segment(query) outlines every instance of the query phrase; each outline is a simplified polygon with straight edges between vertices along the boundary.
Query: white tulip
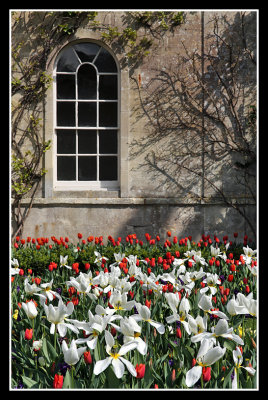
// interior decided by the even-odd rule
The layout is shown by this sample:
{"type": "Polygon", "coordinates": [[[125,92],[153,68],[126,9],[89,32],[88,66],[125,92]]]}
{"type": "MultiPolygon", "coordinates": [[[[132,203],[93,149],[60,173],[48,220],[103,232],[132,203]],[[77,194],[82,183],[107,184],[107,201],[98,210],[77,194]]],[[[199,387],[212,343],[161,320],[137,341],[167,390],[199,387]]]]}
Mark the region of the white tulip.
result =
{"type": "Polygon", "coordinates": [[[29,319],[35,319],[38,313],[37,309],[33,301],[30,301],[26,303],[23,302],[22,305],[22,307],[26,314],[29,319]]]}
{"type": "Polygon", "coordinates": [[[198,366],[195,366],[189,370],[186,374],[186,385],[191,388],[200,378],[202,374],[202,368],[213,364],[221,358],[222,358],[226,351],[226,348],[222,348],[219,346],[213,347],[214,342],[208,339],[204,339],[201,343],[196,359],[198,366]]]}
{"type": "Polygon", "coordinates": [[[77,348],[76,344],[74,339],[73,339],[70,345],[70,347],[69,349],[65,341],[66,340],[63,340],[62,345],[62,349],[64,357],[64,361],[69,365],[75,365],[80,359],[81,355],[85,352],[87,348],[85,347],[77,348]]]}
{"type": "Polygon", "coordinates": [[[115,374],[118,379],[122,378],[125,370],[125,365],[129,372],[136,378],[137,374],[135,367],[127,360],[123,356],[128,352],[136,348],[137,346],[137,342],[132,341],[125,344],[118,350],[118,346],[116,345],[113,337],[109,331],[105,331],[106,351],[110,356],[102,360],[98,360],[94,367],[93,374],[97,375],[104,371],[111,364],[113,368],[115,374]]]}

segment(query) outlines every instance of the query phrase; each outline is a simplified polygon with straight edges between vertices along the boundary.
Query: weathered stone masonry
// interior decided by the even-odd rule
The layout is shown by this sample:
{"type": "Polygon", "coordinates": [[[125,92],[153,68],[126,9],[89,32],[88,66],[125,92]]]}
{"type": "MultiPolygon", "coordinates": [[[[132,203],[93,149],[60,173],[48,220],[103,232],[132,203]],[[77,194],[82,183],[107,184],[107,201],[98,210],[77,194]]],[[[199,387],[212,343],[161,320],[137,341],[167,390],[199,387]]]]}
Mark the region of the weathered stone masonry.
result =
{"type": "MultiPolygon", "coordinates": [[[[198,168],[202,168],[202,173],[199,177],[186,172],[180,178],[179,185],[168,185],[154,174],[149,172],[143,165],[147,154],[144,150],[134,157],[132,153],[132,144],[142,140],[148,134],[148,119],[141,108],[140,93],[152,79],[158,70],[166,69],[171,62],[176,63],[177,54],[186,55],[186,48],[192,51],[207,51],[207,43],[201,41],[212,29],[211,19],[213,12],[189,12],[185,23],[170,32],[166,32],[147,57],[134,69],[121,62],[124,55],[103,42],[100,31],[83,26],[60,47],[51,50],[47,71],[52,77],[56,56],[65,45],[85,40],[99,43],[110,51],[120,66],[119,92],[120,160],[119,178],[120,184],[118,190],[79,190],[73,189],[63,190],[56,185],[54,176],[55,160],[53,150],[55,145],[54,126],[55,111],[53,85],[48,89],[43,108],[43,120],[42,127],[44,139],[52,141],[52,148],[45,154],[44,163],[47,172],[42,179],[42,184],[34,200],[29,216],[25,222],[23,235],[35,237],[66,236],[76,241],[78,231],[85,237],[90,235],[107,237],[109,235],[116,237],[135,232],[142,240],[146,232],[154,236],[158,234],[164,236],[167,230],[171,230],[174,235],[182,236],[191,235],[195,241],[204,233],[231,234],[236,231],[242,235],[249,232],[249,228],[243,218],[231,207],[227,207],[223,200],[205,181],[202,174],[212,174],[216,176],[214,183],[220,185],[229,200],[243,203],[248,216],[254,224],[256,220],[256,205],[244,190],[238,191],[237,183],[232,177],[232,170],[224,174],[221,162],[211,165],[204,151],[198,162],[198,168]],[[140,89],[136,88],[138,77],[140,82],[140,89]]],[[[98,12],[98,18],[118,27],[124,26],[122,15],[128,12],[98,12]]],[[[22,209],[28,205],[30,200],[26,195],[21,204],[22,209]]],[[[230,22],[236,18],[236,12],[229,12],[230,22]]],[[[155,143],[155,150],[161,153],[161,144],[155,143]]]]}

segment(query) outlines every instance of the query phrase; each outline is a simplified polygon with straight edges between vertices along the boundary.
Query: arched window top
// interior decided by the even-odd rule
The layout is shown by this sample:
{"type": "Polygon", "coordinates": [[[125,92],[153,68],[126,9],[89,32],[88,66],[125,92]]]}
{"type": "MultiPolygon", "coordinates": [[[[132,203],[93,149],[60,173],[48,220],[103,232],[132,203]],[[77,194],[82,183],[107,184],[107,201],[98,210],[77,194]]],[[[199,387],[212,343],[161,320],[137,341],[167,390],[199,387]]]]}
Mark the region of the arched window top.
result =
{"type": "Polygon", "coordinates": [[[64,49],[61,53],[57,63],[57,72],[76,72],[78,67],[83,63],[92,63],[95,67],[99,73],[117,73],[117,66],[115,61],[112,55],[103,47],[95,43],[85,42],[81,43],[78,43],[64,49]]]}
{"type": "Polygon", "coordinates": [[[72,188],[87,188],[91,189],[118,188],[119,182],[119,120],[118,71],[116,62],[112,55],[105,48],[94,42],[80,42],[68,46],[60,52],[55,67],[55,120],[54,124],[55,132],[55,178],[56,186],[72,188]]]}

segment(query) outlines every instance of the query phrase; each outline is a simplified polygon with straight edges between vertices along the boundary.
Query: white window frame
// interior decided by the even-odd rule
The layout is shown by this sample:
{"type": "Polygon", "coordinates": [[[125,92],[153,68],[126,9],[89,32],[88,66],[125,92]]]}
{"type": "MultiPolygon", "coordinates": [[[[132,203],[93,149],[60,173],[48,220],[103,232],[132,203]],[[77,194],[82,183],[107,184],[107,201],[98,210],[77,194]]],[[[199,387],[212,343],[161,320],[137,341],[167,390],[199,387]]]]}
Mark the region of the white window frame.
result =
{"type": "Polygon", "coordinates": [[[85,41],[74,42],[62,49],[57,56],[54,64],[53,75],[53,144],[53,190],[60,190],[77,191],[82,190],[101,190],[105,191],[110,190],[119,190],[120,184],[120,172],[119,168],[120,164],[120,144],[119,146],[120,138],[120,101],[119,96],[120,90],[120,78],[117,60],[114,58],[117,68],[117,72],[99,72],[94,64],[94,62],[102,48],[106,49],[110,54],[112,56],[111,52],[105,47],[98,43],[97,43],[100,47],[92,62],[82,62],[76,52],[74,51],[75,56],[78,58],[79,64],[75,72],[57,72],[57,65],[60,57],[65,50],[70,47],[72,48],[76,43],[96,43],[93,41],[85,41]],[[99,181],[99,134],[101,130],[117,130],[117,154],[101,154],[101,156],[117,156],[117,180],[109,181],[99,181]],[[88,64],[94,67],[96,71],[97,85],[97,96],[95,100],[78,99],[78,83],[77,74],[80,67],[85,64],[88,64]],[[78,181],[78,156],[97,156],[97,181],[78,181]],[[57,155],[62,156],[76,156],[76,180],[69,181],[57,180],[57,155]],[[76,154],[57,154],[57,130],[76,130],[76,154]],[[84,130],[97,130],[97,154],[78,154],[78,130],[84,130]],[[99,75],[117,75],[117,100],[105,100],[99,99],[99,75]],[[97,104],[96,126],[84,127],[78,125],[78,102],[93,102],[97,104]],[[57,75],[75,75],[75,99],[57,99],[57,84],[56,79],[57,75]],[[109,127],[99,127],[99,109],[98,104],[102,102],[109,103],[117,103],[117,126],[109,127]],[[75,126],[57,126],[57,102],[75,102],[75,126]]]}

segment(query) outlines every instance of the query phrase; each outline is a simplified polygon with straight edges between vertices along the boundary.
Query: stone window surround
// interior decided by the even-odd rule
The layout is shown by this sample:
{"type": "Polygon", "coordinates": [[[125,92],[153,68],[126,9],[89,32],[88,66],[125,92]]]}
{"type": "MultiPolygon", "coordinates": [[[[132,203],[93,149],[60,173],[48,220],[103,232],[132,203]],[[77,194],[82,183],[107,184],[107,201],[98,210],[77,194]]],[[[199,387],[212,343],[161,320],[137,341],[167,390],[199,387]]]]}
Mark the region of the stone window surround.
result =
{"type": "Polygon", "coordinates": [[[46,99],[44,106],[44,116],[43,135],[45,141],[51,140],[51,149],[45,153],[44,162],[44,167],[47,171],[43,178],[42,197],[47,199],[52,198],[89,198],[100,198],[104,197],[114,198],[123,197],[121,198],[129,197],[128,166],[128,145],[129,123],[129,74],[128,67],[120,68],[119,61],[120,61],[111,48],[102,41],[98,32],[90,32],[82,30],[77,32],[76,37],[53,50],[48,61],[47,72],[55,81],[54,67],[57,56],[62,49],[67,45],[88,41],[93,42],[107,49],[113,56],[117,64],[118,70],[118,84],[119,90],[118,99],[119,119],[118,123],[119,127],[119,189],[115,190],[110,190],[106,188],[102,190],[93,190],[81,187],[60,187],[55,185],[54,167],[54,152],[55,144],[54,127],[55,109],[54,84],[48,89],[46,99]]]}

